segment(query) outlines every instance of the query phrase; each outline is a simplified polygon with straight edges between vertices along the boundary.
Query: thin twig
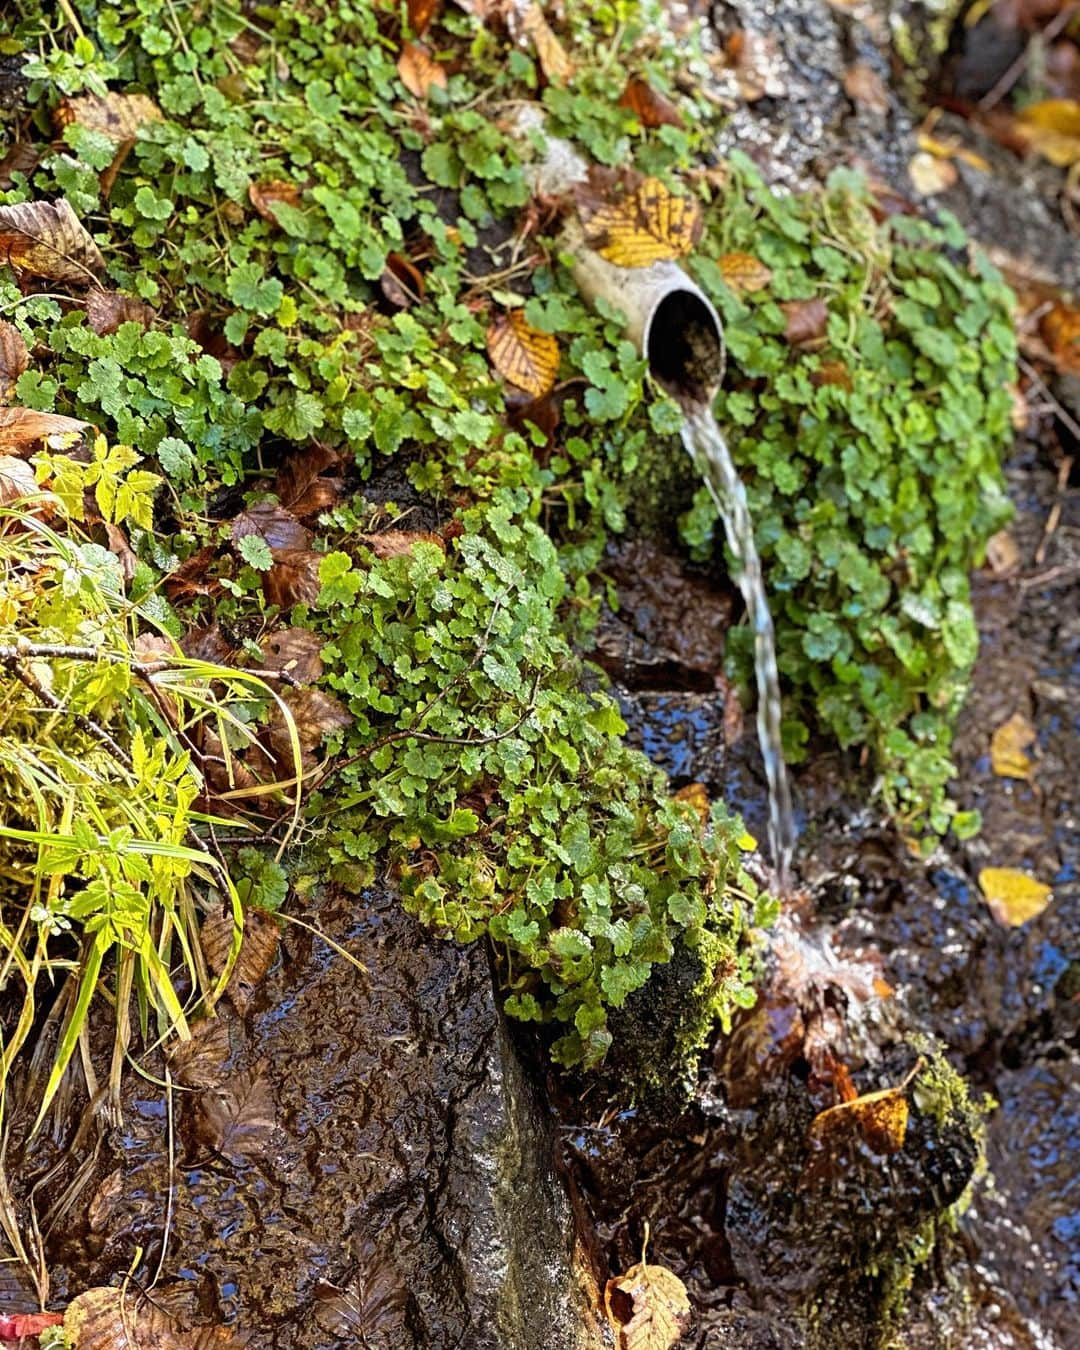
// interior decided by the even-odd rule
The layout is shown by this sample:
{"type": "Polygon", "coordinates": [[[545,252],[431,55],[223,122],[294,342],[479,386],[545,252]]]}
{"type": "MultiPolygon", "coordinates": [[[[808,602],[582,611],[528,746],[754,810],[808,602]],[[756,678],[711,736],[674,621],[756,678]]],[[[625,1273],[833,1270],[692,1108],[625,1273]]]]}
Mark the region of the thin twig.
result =
{"type": "MultiPolygon", "coordinates": [[[[134,661],[122,653],[111,652],[100,648],[62,644],[33,643],[24,640],[16,644],[0,644],[0,663],[36,658],[47,659],[67,659],[92,662],[103,661],[115,665],[124,665],[135,675],[145,678],[168,671],[193,668],[193,663],[187,658],[163,658],[146,662],[134,661]]],[[[279,681],[290,687],[299,687],[300,683],[289,671],[240,667],[228,667],[228,672],[266,680],[279,681]]]]}
{"type": "MultiPolygon", "coordinates": [[[[991,89],[976,105],[978,111],[985,113],[993,109],[1010,90],[1024,72],[1028,62],[1030,44],[1025,44],[1023,51],[1010,65],[991,89]]],[[[1043,44],[1051,41],[1060,34],[1080,8],[1077,4],[1067,4],[1037,36],[1043,44]]]]}
{"type": "Polygon", "coordinates": [[[173,1096],[171,1070],[166,1062],[165,1069],[167,1117],[168,1179],[168,1188],[161,1249],[155,1272],[148,1288],[152,1289],[158,1282],[162,1273],[167,1252],[173,1219],[175,1187],[175,1142],[173,1096]]]}
{"type": "Polygon", "coordinates": [[[68,708],[63,701],[44,686],[22,663],[23,658],[17,648],[3,647],[0,651],[0,663],[7,667],[16,678],[48,707],[59,714],[70,716],[82,731],[98,741],[127,772],[131,774],[133,767],[131,759],[113,738],[106,729],[84,714],[68,708]]]}
{"type": "Polygon", "coordinates": [[[1018,356],[1017,361],[1020,368],[1031,381],[1036,384],[1048,401],[1058,419],[1074,437],[1080,440],[1080,424],[1069,413],[1054,396],[1037,371],[1024,357],[1018,356]]]}

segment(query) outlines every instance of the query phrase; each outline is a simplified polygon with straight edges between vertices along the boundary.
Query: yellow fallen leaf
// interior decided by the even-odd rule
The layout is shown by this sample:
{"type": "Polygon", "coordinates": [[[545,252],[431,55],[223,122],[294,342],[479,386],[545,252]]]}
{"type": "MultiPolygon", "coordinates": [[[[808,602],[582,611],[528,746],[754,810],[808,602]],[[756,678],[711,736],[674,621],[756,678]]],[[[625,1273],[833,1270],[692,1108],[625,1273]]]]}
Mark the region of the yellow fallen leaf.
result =
{"type": "Polygon", "coordinates": [[[700,236],[702,225],[700,206],[694,198],[675,196],[661,180],[655,178],[631,179],[622,191],[608,197],[597,196],[592,184],[578,191],[577,198],[587,241],[607,260],[618,266],[633,268],[648,266],[656,262],[682,257],[690,253],[700,236]]]}
{"type": "Polygon", "coordinates": [[[1022,713],[1017,712],[993,732],[991,739],[991,757],[993,773],[998,776],[1025,780],[1031,778],[1034,766],[1032,761],[1024,751],[1037,739],[1035,729],[1022,713]]]}
{"type": "MultiPolygon", "coordinates": [[[[673,1272],[662,1266],[648,1263],[643,1259],[620,1276],[610,1279],[605,1288],[605,1308],[619,1350],[671,1350],[689,1329],[692,1313],[685,1285],[673,1272]]],[[[648,1241],[648,1227],[646,1223],[646,1246],[648,1241]]]]}
{"type": "Polygon", "coordinates": [[[732,252],[719,257],[718,264],[723,278],[728,287],[737,294],[753,293],[768,286],[772,280],[772,270],[753,255],[741,252],[732,252]]]}
{"type": "Polygon", "coordinates": [[[674,793],[674,799],[684,803],[693,809],[703,825],[707,823],[710,811],[710,801],[707,787],[701,782],[692,782],[674,793]]]}
{"type": "Polygon", "coordinates": [[[1069,167],[1080,162],[1080,101],[1069,99],[1049,99],[1027,106],[1017,116],[1016,129],[1031,148],[1058,167],[1069,167]]]}
{"type": "Polygon", "coordinates": [[[908,165],[909,177],[917,193],[922,196],[933,196],[946,190],[957,182],[958,174],[955,165],[948,159],[936,157],[933,153],[924,150],[913,156],[908,165]]]}
{"type": "Polygon", "coordinates": [[[486,339],[488,354],[496,370],[507,380],[538,399],[553,387],[559,364],[559,348],[555,337],[531,327],[518,309],[499,317],[488,329],[486,339]]]}
{"type": "Polygon", "coordinates": [[[854,1097],[819,1112],[810,1126],[809,1142],[820,1147],[837,1135],[854,1133],[860,1136],[875,1153],[886,1156],[899,1151],[904,1145],[909,1114],[906,1089],[925,1064],[921,1057],[902,1082],[894,1087],[854,1097]]]}
{"type": "Polygon", "coordinates": [[[1046,907],[1052,896],[1052,889],[1019,869],[1007,868],[986,868],[979,872],[979,884],[990,909],[996,919],[1006,926],[1020,926],[1041,913],[1046,907]]]}

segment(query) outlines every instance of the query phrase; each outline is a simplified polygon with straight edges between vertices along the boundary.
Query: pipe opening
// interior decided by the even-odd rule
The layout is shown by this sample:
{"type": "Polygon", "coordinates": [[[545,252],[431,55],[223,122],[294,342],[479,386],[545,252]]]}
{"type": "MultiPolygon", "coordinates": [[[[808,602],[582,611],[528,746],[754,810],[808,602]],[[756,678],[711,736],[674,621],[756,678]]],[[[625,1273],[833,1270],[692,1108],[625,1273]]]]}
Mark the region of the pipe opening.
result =
{"type": "Polygon", "coordinates": [[[659,302],[649,319],[643,339],[644,353],[652,374],[662,388],[685,408],[709,406],[721,382],[724,364],[724,348],[720,322],[711,305],[700,295],[689,289],[679,289],[670,292],[659,302]]]}

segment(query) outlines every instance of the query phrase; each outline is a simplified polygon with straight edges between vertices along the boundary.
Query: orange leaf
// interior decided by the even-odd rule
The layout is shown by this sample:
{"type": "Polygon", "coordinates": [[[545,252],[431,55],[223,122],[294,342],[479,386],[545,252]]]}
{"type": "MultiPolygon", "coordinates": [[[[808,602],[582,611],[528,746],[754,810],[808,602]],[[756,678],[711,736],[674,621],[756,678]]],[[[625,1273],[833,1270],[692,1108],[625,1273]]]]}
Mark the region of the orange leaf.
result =
{"type": "Polygon", "coordinates": [[[532,327],[528,324],[520,310],[514,310],[497,318],[487,331],[486,340],[488,353],[494,367],[507,380],[538,399],[553,387],[559,365],[559,347],[555,338],[532,327]]]}
{"type": "Polygon", "coordinates": [[[412,42],[405,42],[397,64],[398,75],[406,88],[417,99],[425,100],[432,87],[447,88],[447,75],[445,69],[434,60],[423,45],[412,42]]]}
{"type": "Polygon", "coordinates": [[[407,0],[407,12],[408,26],[414,35],[421,36],[428,28],[439,6],[439,0],[407,0]]]}
{"type": "Polygon", "coordinates": [[[285,204],[292,207],[299,207],[301,199],[299,186],[287,180],[274,179],[250,184],[248,190],[249,200],[259,215],[272,224],[278,224],[274,208],[279,204],[285,204]]]}
{"type": "Polygon", "coordinates": [[[1063,373],[1069,372],[1080,375],[1080,309],[1056,301],[1042,317],[1039,324],[1039,332],[1049,349],[1059,370],[1063,373]]]}
{"type": "Polygon", "coordinates": [[[630,77],[619,101],[619,105],[627,108],[634,113],[643,127],[654,128],[664,125],[669,125],[682,128],[684,124],[682,117],[672,102],[654,89],[646,80],[640,77],[630,77]]]}
{"type": "Polygon", "coordinates": [[[61,198],[54,202],[35,201],[0,206],[0,265],[8,265],[18,272],[85,287],[95,281],[95,273],[104,268],[104,260],[94,241],[81,224],[67,200],[61,198]]]}
{"type": "Polygon", "coordinates": [[[770,268],[752,255],[741,252],[733,252],[719,257],[718,264],[725,282],[732,291],[739,295],[756,292],[768,286],[772,280],[772,272],[770,268]]]}

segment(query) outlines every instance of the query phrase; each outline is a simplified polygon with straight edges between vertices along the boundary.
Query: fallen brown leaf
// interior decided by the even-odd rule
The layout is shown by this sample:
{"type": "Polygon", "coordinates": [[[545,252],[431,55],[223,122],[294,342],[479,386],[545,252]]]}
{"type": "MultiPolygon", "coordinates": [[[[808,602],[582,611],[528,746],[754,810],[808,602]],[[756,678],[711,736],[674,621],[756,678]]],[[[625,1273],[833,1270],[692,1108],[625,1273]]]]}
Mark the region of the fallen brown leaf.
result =
{"type": "MultiPolygon", "coordinates": [[[[291,713],[301,753],[307,763],[326,736],[352,726],[353,717],[339,700],[316,687],[288,688],[282,691],[281,698],[291,713]]],[[[293,749],[289,726],[280,707],[275,704],[270,716],[269,737],[272,750],[283,765],[292,765],[293,749]]]]}
{"type": "Polygon", "coordinates": [[[217,556],[217,551],[210,545],[198,550],[163,578],[163,586],[170,599],[175,599],[198,595],[214,595],[221,590],[221,580],[209,574],[209,568],[217,556]]]}
{"type": "Polygon", "coordinates": [[[1039,331],[1060,373],[1080,374],[1080,309],[1057,300],[1042,316],[1039,322],[1039,331]]]}
{"type": "Polygon", "coordinates": [[[405,1323],[409,1300],[408,1292],[394,1266],[368,1240],[361,1248],[359,1265],[345,1288],[321,1281],[315,1287],[315,1320],[323,1331],[349,1345],[394,1346],[406,1344],[410,1338],[405,1323]]]}
{"type": "Polygon", "coordinates": [[[426,285],[423,275],[411,260],[398,253],[392,252],[388,255],[386,269],[380,279],[380,288],[388,301],[397,308],[407,308],[424,297],[426,285]]]}
{"type": "Polygon", "coordinates": [[[54,202],[34,201],[0,206],[0,265],[10,265],[16,272],[83,287],[96,283],[96,273],[105,267],[104,258],[64,197],[54,202]]]}
{"type": "Polygon", "coordinates": [[[135,298],[118,292],[102,290],[92,290],[87,296],[85,304],[88,322],[93,331],[99,336],[112,335],[125,322],[134,322],[140,325],[144,330],[150,328],[155,318],[155,312],[151,306],[135,298]]]}
{"type": "Polygon", "coordinates": [[[254,535],[264,539],[276,559],[279,554],[297,550],[306,550],[311,543],[311,532],[301,524],[292,511],[274,502],[259,502],[248,507],[234,518],[230,526],[230,540],[235,547],[241,539],[254,535]]]}
{"type": "Polygon", "coordinates": [[[162,113],[152,99],[142,94],[126,94],[110,91],[106,95],[86,94],[63,99],[54,112],[54,122],[58,129],[74,123],[104,135],[118,144],[134,139],[141,128],[149,122],[162,120],[162,113]]]}
{"type": "Polygon", "coordinates": [[[406,11],[409,28],[415,36],[421,36],[426,31],[439,8],[439,0],[407,0],[406,11]]]}
{"type": "Polygon", "coordinates": [[[630,77],[619,99],[619,105],[627,108],[634,113],[643,127],[652,128],[668,125],[682,128],[685,124],[682,117],[672,102],[653,88],[646,80],[640,77],[630,77]]]}
{"type": "Polygon", "coordinates": [[[488,329],[486,339],[488,354],[496,371],[513,384],[537,398],[541,397],[553,387],[559,366],[559,349],[557,341],[552,335],[542,332],[530,326],[519,309],[498,317],[488,329]]]}
{"type": "Polygon", "coordinates": [[[272,632],[262,639],[260,646],[263,651],[265,669],[288,673],[293,679],[302,684],[313,683],[322,675],[323,665],[320,654],[322,643],[318,636],[307,628],[291,627],[272,632]]]}
{"type": "Polygon", "coordinates": [[[0,320],[0,404],[7,403],[15,393],[15,386],[18,379],[27,368],[29,363],[29,356],[25,341],[17,328],[7,321],[0,320]]]}
{"type": "Polygon", "coordinates": [[[295,183],[285,180],[273,179],[250,184],[248,190],[249,200],[260,217],[272,224],[278,224],[275,209],[277,205],[284,204],[294,207],[299,207],[301,203],[300,189],[295,183]]]}
{"type": "MultiPolygon", "coordinates": [[[[272,916],[256,908],[250,908],[245,913],[241,946],[225,991],[237,1012],[243,1015],[251,1000],[275,959],[280,941],[280,928],[272,916]]],[[[214,975],[220,975],[226,968],[234,936],[233,918],[231,914],[209,916],[204,922],[200,931],[200,940],[207,963],[214,975]]]]}
{"type": "Polygon", "coordinates": [[[41,490],[37,482],[33,468],[26,460],[6,455],[0,455],[0,506],[5,506],[21,498],[33,495],[41,490]]]}
{"type": "Polygon", "coordinates": [[[398,75],[406,89],[417,99],[425,100],[433,87],[445,89],[448,81],[446,69],[433,59],[426,47],[419,43],[405,41],[397,63],[398,75]]]}
{"type": "Polygon", "coordinates": [[[41,155],[36,146],[30,141],[16,141],[8,150],[0,162],[0,190],[7,191],[13,186],[15,173],[19,173],[29,179],[40,161],[41,155]]]}
{"type": "Polygon", "coordinates": [[[818,297],[807,300],[785,302],[780,306],[786,317],[784,339],[792,345],[805,348],[819,342],[826,334],[829,314],[826,302],[818,297]]]}
{"type": "MultiPolygon", "coordinates": [[[[289,456],[284,462],[275,480],[274,491],[282,506],[298,518],[312,516],[334,505],[344,492],[343,468],[340,456],[336,451],[318,441],[311,441],[301,450],[289,456]]],[[[289,547],[301,547],[298,543],[289,547]]]]}
{"type": "Polygon", "coordinates": [[[306,548],[280,550],[276,553],[274,563],[270,570],[262,574],[263,591],[268,602],[282,610],[286,610],[299,603],[314,603],[322,588],[319,571],[322,555],[306,548]]]}
{"type": "Polygon", "coordinates": [[[845,71],[842,84],[845,92],[854,103],[876,113],[884,113],[889,109],[888,94],[883,80],[872,67],[864,63],[856,63],[845,71]]]}
{"type": "Polygon", "coordinates": [[[433,543],[445,551],[445,544],[442,536],[432,532],[417,531],[387,530],[379,533],[360,535],[361,540],[381,559],[411,554],[417,542],[433,543]]]}
{"type": "Polygon", "coordinates": [[[17,407],[8,408],[0,407],[0,452],[12,452],[28,457],[41,442],[55,450],[69,449],[82,439],[83,432],[90,424],[79,419],[17,407]]]}
{"type": "Polygon", "coordinates": [[[533,0],[513,0],[513,9],[522,32],[530,39],[536,52],[538,63],[546,79],[552,84],[565,84],[572,78],[575,68],[561,42],[548,23],[541,5],[533,0]]]}
{"type": "Polygon", "coordinates": [[[221,1079],[221,1068],[230,1056],[229,1028],[221,1016],[205,1018],[191,1025],[191,1036],[187,1041],[174,1040],[167,1051],[170,1070],[178,1082],[189,1088],[206,1088],[217,1084],[221,1079]]]}
{"type": "Polygon", "coordinates": [[[1009,531],[1001,530],[991,536],[986,545],[986,565],[993,574],[1000,577],[1011,575],[1020,565],[1020,552],[1015,540],[1009,531]]]}
{"type": "Polygon", "coordinates": [[[196,1121],[196,1134],[200,1142],[232,1161],[240,1160],[258,1153],[268,1145],[274,1131],[276,1111],[272,1091],[258,1068],[201,1092],[196,1121]]]}
{"type": "Polygon", "coordinates": [[[224,1326],[185,1327],[177,1323],[151,1301],[127,1289],[102,1287],[88,1290],[71,1301],[64,1315],[63,1330],[69,1350],[241,1350],[246,1338],[224,1326]]]}

